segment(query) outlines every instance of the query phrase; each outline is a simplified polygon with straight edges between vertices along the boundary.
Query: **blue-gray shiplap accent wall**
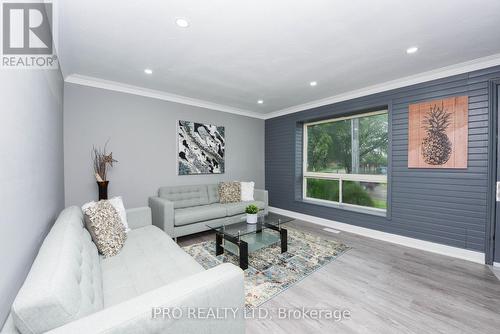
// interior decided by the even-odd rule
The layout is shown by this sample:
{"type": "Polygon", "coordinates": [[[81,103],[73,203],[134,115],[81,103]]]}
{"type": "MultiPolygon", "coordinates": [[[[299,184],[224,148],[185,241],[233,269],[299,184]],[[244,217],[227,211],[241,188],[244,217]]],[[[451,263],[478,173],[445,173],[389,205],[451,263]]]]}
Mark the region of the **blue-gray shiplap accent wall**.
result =
{"type": "Polygon", "coordinates": [[[488,214],[488,148],[489,144],[488,121],[488,80],[500,77],[500,66],[436,80],[303,111],[266,120],[265,133],[265,166],[266,184],[271,206],[350,224],[453,246],[483,252],[485,245],[485,232],[488,214]],[[314,204],[301,201],[302,147],[301,123],[309,121],[328,118],[376,109],[385,107],[389,109],[390,134],[389,189],[389,208],[387,218],[314,204]],[[408,123],[408,105],[414,103],[461,95],[469,96],[468,169],[407,169],[408,123]]]}

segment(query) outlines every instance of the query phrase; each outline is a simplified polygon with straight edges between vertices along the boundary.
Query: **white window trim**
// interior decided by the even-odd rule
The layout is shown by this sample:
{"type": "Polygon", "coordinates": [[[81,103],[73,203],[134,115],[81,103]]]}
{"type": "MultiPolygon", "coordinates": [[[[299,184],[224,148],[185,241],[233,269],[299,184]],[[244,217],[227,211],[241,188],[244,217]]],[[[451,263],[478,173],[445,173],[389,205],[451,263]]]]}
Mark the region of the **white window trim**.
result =
{"type": "Polygon", "coordinates": [[[387,210],[378,208],[363,206],[353,204],[345,203],[341,203],[333,201],[314,198],[308,197],[303,197],[303,201],[330,207],[352,211],[364,213],[374,214],[387,217],[387,210]]]}
{"type": "Polygon", "coordinates": [[[306,178],[331,179],[337,179],[335,180],[341,179],[347,181],[373,182],[378,183],[387,183],[387,175],[359,174],[354,174],[338,173],[340,174],[333,173],[311,172],[304,172],[304,177],[306,178]]]}
{"type": "Polygon", "coordinates": [[[386,209],[375,208],[351,204],[342,202],[342,182],[347,181],[370,182],[387,184],[387,175],[358,174],[336,173],[312,172],[308,172],[307,169],[308,134],[307,127],[318,124],[329,123],[356,118],[378,115],[383,114],[387,114],[388,110],[381,110],[362,114],[319,121],[307,123],[303,123],[303,173],[302,180],[303,178],[302,195],[304,200],[330,205],[341,208],[343,207],[358,208],[362,210],[386,213],[386,209]],[[307,178],[337,180],[339,181],[339,202],[314,198],[308,197],[307,194],[307,178]]]}
{"type": "Polygon", "coordinates": [[[385,109],[383,110],[359,114],[355,114],[355,115],[336,118],[323,120],[319,121],[304,123],[304,127],[308,126],[326,123],[329,123],[341,121],[356,118],[365,117],[378,115],[383,114],[387,114],[388,110],[385,109]]]}

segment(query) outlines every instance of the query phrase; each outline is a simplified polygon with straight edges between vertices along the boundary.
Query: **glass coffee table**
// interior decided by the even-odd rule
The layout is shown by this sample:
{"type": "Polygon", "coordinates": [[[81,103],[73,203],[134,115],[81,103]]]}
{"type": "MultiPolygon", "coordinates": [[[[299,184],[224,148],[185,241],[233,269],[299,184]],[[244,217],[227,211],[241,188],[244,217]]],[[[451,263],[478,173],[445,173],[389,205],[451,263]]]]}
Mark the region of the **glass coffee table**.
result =
{"type": "Polygon", "coordinates": [[[248,254],[260,249],[274,244],[280,242],[281,244],[281,253],[287,252],[287,231],[282,225],[293,220],[292,218],[272,213],[265,215],[259,214],[257,224],[247,224],[244,216],[240,220],[229,219],[221,225],[221,223],[215,224],[207,224],[208,227],[216,232],[216,255],[223,254],[225,250],[239,257],[239,265],[243,270],[248,268],[248,254]]]}

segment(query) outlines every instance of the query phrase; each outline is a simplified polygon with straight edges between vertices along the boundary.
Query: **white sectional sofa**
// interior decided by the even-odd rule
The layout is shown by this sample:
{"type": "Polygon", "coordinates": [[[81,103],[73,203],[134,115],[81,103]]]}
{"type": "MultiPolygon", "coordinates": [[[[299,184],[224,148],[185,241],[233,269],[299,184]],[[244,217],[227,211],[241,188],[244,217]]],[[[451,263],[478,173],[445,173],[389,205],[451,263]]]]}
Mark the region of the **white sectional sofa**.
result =
{"type": "Polygon", "coordinates": [[[218,188],[218,184],[208,184],[204,185],[174,186],[159,187],[158,196],[149,197],[149,205],[152,210],[153,224],[163,230],[169,235],[174,238],[208,230],[207,224],[227,224],[238,221],[244,218],[245,214],[245,209],[248,205],[253,204],[257,206],[261,212],[267,214],[268,210],[268,192],[265,190],[254,189],[254,201],[247,201],[232,203],[221,204],[219,200],[218,188]]]}
{"type": "Polygon", "coordinates": [[[244,303],[243,271],[233,264],[225,264],[206,270],[184,251],[163,231],[151,224],[151,212],[149,208],[127,209],[127,218],[130,228],[125,245],[117,256],[102,259],[84,226],[82,210],[77,207],[69,207],[62,212],[44,241],[25,282],[15,299],[9,318],[1,333],[69,333],[73,334],[106,333],[215,333],[244,333],[245,327],[241,311],[237,318],[217,319],[191,319],[184,314],[178,319],[163,317],[153,319],[153,308],[176,308],[181,311],[190,308],[237,308],[243,311],[244,303]]]}

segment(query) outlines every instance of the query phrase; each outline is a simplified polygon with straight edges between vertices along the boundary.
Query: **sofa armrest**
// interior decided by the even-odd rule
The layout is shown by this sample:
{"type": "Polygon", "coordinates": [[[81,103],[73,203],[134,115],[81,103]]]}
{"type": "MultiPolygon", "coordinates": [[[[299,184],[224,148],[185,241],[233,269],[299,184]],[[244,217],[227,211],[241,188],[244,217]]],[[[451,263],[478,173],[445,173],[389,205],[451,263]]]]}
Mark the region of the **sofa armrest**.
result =
{"type": "Polygon", "coordinates": [[[151,211],[150,207],[140,207],[138,208],[126,209],[126,216],[128,225],[130,229],[135,229],[147,226],[152,224],[151,211]]]}
{"type": "Polygon", "coordinates": [[[254,199],[265,203],[265,210],[264,210],[267,215],[268,211],[268,192],[267,190],[255,189],[254,192],[254,199]]]}
{"type": "Polygon", "coordinates": [[[245,324],[243,316],[244,308],[244,295],[243,270],[229,263],[225,263],[211,269],[195,274],[116,305],[112,306],[48,332],[54,334],[73,333],[71,334],[98,333],[115,334],[132,333],[226,333],[245,334],[245,324]],[[227,318],[221,319],[213,318],[195,319],[188,312],[200,310],[206,315],[209,309],[215,312],[219,310],[238,310],[236,318],[231,311],[227,313],[227,318]],[[177,319],[172,318],[174,314],[181,317],[177,319]]]}
{"type": "Polygon", "coordinates": [[[152,223],[156,226],[164,231],[171,237],[177,237],[174,234],[174,203],[168,200],[158,197],[149,197],[149,206],[152,212],[152,223]]]}

